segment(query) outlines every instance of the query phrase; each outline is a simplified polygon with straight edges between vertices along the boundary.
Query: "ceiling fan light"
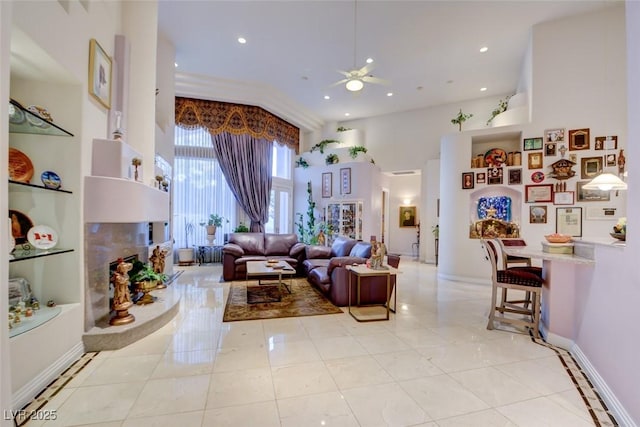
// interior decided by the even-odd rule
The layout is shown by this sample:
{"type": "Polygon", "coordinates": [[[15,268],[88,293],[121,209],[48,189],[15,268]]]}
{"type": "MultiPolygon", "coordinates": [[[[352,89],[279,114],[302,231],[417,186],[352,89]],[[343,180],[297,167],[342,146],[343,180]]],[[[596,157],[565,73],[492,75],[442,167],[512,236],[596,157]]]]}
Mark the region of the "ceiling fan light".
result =
{"type": "Polygon", "coordinates": [[[360,90],[363,88],[364,84],[361,79],[351,79],[346,82],[346,89],[350,91],[355,92],[360,90]]]}
{"type": "Polygon", "coordinates": [[[596,177],[587,184],[585,184],[582,188],[587,190],[594,189],[605,191],[614,190],[627,190],[627,184],[618,177],[610,173],[602,173],[596,177]]]}

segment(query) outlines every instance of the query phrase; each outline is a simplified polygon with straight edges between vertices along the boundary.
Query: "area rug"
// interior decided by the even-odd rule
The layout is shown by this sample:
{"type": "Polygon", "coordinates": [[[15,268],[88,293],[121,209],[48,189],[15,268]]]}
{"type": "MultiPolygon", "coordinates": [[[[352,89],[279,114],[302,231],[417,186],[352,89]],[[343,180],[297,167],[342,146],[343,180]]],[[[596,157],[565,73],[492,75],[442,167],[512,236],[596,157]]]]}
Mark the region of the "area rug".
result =
{"type": "Polygon", "coordinates": [[[282,294],[279,286],[275,285],[265,285],[263,286],[247,286],[247,303],[250,304],[267,303],[271,303],[280,302],[282,298],[282,294]]]}
{"type": "MultiPolygon", "coordinates": [[[[281,301],[249,304],[247,300],[247,284],[243,281],[236,281],[231,283],[223,320],[224,322],[248,320],[266,319],[320,315],[344,313],[341,309],[334,305],[315,289],[304,279],[294,279],[291,294],[283,290],[281,301]]],[[[256,281],[250,281],[249,285],[253,287],[256,281]]]]}

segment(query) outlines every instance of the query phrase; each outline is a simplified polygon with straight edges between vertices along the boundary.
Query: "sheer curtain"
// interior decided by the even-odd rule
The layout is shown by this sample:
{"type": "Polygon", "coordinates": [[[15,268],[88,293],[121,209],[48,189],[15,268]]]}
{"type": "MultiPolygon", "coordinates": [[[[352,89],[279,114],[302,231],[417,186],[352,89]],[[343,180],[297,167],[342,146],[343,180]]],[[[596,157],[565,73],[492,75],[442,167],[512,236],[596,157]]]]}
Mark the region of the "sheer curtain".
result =
{"type": "Polygon", "coordinates": [[[188,245],[206,244],[206,229],[198,224],[206,221],[212,213],[218,214],[225,218],[222,226],[217,229],[214,245],[223,245],[224,233],[230,233],[236,217],[236,201],[224,177],[214,153],[209,132],[204,128],[186,129],[176,126],[175,131],[175,178],[173,184],[173,210],[174,214],[173,233],[177,247],[187,247],[186,232],[187,224],[192,224],[192,231],[188,236],[188,245]],[[232,222],[226,224],[227,219],[232,222]]]}

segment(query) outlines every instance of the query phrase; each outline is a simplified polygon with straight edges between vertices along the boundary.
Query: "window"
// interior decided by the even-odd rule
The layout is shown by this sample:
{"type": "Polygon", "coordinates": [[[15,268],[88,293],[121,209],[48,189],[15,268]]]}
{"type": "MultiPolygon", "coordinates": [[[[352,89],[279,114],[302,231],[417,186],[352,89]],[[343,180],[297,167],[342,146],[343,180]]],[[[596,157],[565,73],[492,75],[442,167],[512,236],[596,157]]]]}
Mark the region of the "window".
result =
{"type": "Polygon", "coordinates": [[[173,210],[174,214],[173,231],[176,244],[180,247],[192,246],[198,244],[206,244],[206,229],[198,224],[206,221],[211,213],[215,213],[229,220],[230,224],[225,223],[217,230],[214,244],[223,245],[224,233],[231,232],[231,226],[236,224],[236,200],[228,186],[221,170],[215,157],[209,132],[201,128],[188,130],[175,126],[175,169],[173,210]],[[187,224],[191,224],[193,231],[189,233],[187,243],[186,236],[187,224]]]}
{"type": "Polygon", "coordinates": [[[276,142],[273,146],[272,175],[272,186],[269,210],[269,219],[265,226],[265,232],[270,233],[288,233],[292,232],[293,221],[292,214],[293,205],[292,200],[293,189],[292,170],[293,165],[292,160],[293,154],[293,150],[286,146],[281,145],[276,142]]]}

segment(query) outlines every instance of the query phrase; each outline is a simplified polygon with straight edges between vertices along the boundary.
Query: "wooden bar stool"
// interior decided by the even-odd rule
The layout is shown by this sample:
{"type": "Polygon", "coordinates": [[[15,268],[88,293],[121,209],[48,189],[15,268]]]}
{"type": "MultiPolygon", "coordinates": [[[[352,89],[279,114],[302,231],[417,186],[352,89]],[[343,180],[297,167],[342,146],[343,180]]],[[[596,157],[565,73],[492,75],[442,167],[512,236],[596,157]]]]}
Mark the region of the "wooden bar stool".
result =
{"type": "Polygon", "coordinates": [[[482,243],[492,267],[492,298],[487,329],[494,329],[494,321],[532,328],[535,337],[539,338],[540,309],[542,288],[544,281],[540,275],[529,269],[536,267],[514,267],[507,269],[500,269],[499,242],[495,240],[486,240],[482,239],[482,243]],[[500,304],[496,305],[498,287],[504,290],[516,290],[529,292],[532,297],[528,303],[522,300],[516,301],[507,301],[504,292],[500,304]],[[522,315],[526,317],[510,317],[505,314],[522,315]],[[496,311],[502,316],[496,317],[496,311]]]}

